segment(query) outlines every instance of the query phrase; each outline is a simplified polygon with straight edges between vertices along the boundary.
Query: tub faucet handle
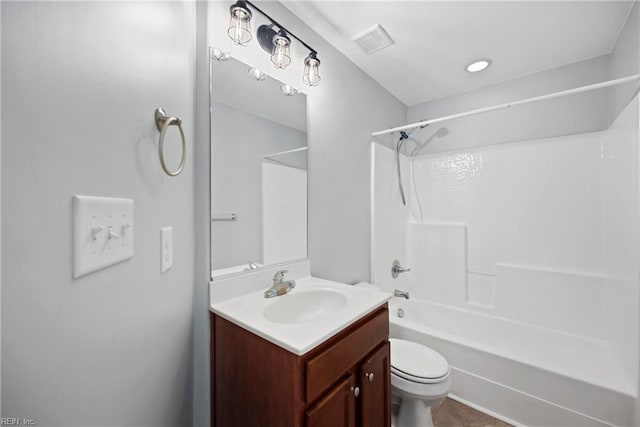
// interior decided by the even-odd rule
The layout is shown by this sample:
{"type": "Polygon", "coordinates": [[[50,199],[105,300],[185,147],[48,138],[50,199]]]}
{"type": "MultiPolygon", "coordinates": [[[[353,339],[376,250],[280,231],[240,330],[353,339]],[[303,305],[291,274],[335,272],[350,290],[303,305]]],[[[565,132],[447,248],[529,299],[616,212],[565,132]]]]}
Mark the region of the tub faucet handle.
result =
{"type": "Polygon", "coordinates": [[[392,276],[394,279],[398,277],[401,273],[409,272],[412,270],[409,268],[403,268],[400,264],[400,263],[397,259],[393,261],[391,271],[392,276]]]}

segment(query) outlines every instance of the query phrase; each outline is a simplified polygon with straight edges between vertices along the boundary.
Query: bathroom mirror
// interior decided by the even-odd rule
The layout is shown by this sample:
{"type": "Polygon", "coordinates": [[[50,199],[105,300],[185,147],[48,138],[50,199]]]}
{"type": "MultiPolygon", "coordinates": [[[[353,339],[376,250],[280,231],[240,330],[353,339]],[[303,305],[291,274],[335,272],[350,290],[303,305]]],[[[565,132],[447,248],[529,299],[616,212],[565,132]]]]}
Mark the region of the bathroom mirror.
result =
{"type": "Polygon", "coordinates": [[[233,58],[222,61],[211,59],[211,111],[211,267],[213,277],[306,258],[307,254],[307,167],[306,96],[287,85],[233,58]]]}

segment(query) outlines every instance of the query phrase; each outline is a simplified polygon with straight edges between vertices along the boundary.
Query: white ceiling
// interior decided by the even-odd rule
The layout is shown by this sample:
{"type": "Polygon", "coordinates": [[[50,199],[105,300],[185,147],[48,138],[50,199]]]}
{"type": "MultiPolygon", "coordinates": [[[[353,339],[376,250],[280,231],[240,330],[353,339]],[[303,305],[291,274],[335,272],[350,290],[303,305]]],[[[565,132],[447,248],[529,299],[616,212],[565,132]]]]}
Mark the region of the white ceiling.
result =
{"type": "Polygon", "coordinates": [[[632,6],[633,1],[365,1],[312,1],[283,1],[284,5],[384,87],[408,106],[434,99],[468,91],[605,54],[610,53],[632,6]],[[367,56],[351,38],[376,24],[381,24],[396,42],[393,46],[367,56]],[[465,67],[476,58],[490,57],[494,64],[485,71],[473,74],[465,71],[465,67]]]}

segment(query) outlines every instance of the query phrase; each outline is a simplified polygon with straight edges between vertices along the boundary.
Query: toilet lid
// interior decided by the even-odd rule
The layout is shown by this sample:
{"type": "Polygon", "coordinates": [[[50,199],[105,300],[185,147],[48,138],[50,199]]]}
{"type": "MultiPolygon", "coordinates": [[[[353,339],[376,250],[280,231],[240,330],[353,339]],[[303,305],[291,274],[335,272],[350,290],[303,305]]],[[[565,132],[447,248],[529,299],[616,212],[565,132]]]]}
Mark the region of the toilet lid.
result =
{"type": "Polygon", "coordinates": [[[443,377],[447,375],[449,371],[449,365],[445,358],[437,352],[428,347],[414,342],[393,338],[389,340],[391,344],[391,370],[398,375],[410,380],[414,378],[418,381],[421,379],[434,379],[443,377]]]}

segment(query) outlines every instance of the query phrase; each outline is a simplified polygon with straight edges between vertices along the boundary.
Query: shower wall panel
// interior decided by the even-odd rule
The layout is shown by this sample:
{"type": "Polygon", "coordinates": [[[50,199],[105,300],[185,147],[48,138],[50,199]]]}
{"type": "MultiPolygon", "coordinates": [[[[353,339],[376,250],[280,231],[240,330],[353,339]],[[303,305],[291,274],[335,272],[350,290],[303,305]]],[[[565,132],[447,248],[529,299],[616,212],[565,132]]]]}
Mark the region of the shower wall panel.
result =
{"type": "Polygon", "coordinates": [[[622,389],[635,391],[637,387],[638,329],[638,239],[638,102],[636,98],[608,130],[477,148],[402,159],[403,175],[408,195],[408,207],[402,207],[398,194],[394,152],[374,143],[373,263],[374,282],[388,290],[407,288],[417,298],[457,308],[490,314],[507,320],[609,343],[629,382],[622,389]],[[394,281],[388,271],[393,258],[399,258],[413,271],[394,281]]]}

